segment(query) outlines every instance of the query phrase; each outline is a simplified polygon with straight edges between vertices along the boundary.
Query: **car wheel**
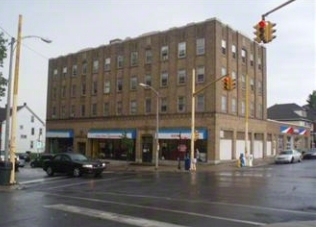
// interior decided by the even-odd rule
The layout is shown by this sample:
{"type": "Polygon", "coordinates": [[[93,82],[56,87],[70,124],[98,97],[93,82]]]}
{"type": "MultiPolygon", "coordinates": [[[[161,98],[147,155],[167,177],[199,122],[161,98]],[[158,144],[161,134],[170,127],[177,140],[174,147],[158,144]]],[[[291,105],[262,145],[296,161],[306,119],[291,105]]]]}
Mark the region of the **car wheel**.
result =
{"type": "Polygon", "coordinates": [[[33,162],[31,163],[30,164],[31,168],[35,168],[35,164],[33,162]]]}
{"type": "Polygon", "coordinates": [[[294,158],[292,156],[291,163],[293,163],[294,162],[294,158]]]}
{"type": "Polygon", "coordinates": [[[74,168],[73,171],[73,176],[76,177],[80,177],[81,176],[81,172],[79,168],[74,168]]]}
{"type": "Polygon", "coordinates": [[[48,167],[46,171],[47,175],[49,176],[53,176],[54,174],[54,172],[52,168],[50,167],[48,167]]]}

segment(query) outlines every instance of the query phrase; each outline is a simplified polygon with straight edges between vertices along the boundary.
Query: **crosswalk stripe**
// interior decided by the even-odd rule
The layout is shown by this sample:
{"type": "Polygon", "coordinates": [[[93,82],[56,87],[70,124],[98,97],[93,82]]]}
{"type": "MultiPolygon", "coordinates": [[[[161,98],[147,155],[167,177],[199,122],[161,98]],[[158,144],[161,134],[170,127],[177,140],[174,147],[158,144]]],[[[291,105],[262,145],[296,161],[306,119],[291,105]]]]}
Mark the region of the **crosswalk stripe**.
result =
{"type": "Polygon", "coordinates": [[[77,206],[73,206],[64,204],[55,204],[53,205],[46,205],[43,207],[47,208],[59,210],[72,213],[84,215],[117,222],[141,227],[150,227],[148,226],[157,227],[188,227],[186,226],[178,225],[169,223],[152,220],[140,218],[135,217],[131,216],[108,212],[87,208],[77,206]]]}

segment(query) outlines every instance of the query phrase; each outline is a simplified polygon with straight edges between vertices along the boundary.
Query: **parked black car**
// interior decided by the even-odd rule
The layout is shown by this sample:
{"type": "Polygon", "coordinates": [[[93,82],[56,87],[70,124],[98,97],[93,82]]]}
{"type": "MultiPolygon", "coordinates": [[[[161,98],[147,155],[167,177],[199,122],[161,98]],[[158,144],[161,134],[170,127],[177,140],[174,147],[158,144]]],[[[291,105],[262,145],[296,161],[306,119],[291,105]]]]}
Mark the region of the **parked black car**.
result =
{"type": "Polygon", "coordinates": [[[46,160],[48,160],[52,158],[53,156],[53,154],[46,153],[42,153],[44,154],[41,154],[34,159],[30,162],[30,165],[32,168],[41,167],[43,166],[43,162],[46,160]]]}
{"type": "Polygon", "coordinates": [[[90,160],[85,156],[79,153],[60,153],[55,155],[52,159],[44,161],[43,164],[43,169],[47,174],[48,176],[52,176],[56,173],[64,173],[78,177],[84,174],[92,174],[96,177],[100,176],[106,167],[106,164],[99,161],[90,160]]]}

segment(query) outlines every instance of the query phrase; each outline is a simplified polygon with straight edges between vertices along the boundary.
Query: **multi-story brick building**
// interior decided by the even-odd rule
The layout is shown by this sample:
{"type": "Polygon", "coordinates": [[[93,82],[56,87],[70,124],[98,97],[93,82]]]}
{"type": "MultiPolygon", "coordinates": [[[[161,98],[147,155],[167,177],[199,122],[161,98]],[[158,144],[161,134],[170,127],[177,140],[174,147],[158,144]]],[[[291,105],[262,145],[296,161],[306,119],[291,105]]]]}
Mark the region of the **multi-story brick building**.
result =
{"type": "Polygon", "coordinates": [[[47,108],[47,149],[52,152],[65,151],[70,148],[94,157],[102,156],[119,159],[124,157],[126,148],[121,139],[124,135],[135,142],[131,159],[140,162],[153,162],[157,145],[153,142],[156,129],[157,97],[159,101],[159,147],[161,159],[172,160],[190,150],[192,82],[192,74],[194,68],[196,91],[206,88],[196,96],[195,107],[196,116],[195,125],[200,137],[194,144],[200,151],[202,159],[211,162],[235,159],[246,150],[257,158],[273,154],[276,147],[276,141],[280,133],[279,127],[271,125],[271,130],[267,131],[267,96],[266,49],[235,30],[215,19],[210,19],[200,23],[192,23],[185,26],[164,31],[147,33],[135,38],[117,39],[113,40],[107,45],[82,50],[75,53],[49,60],[47,108]],[[225,92],[222,82],[218,79],[228,74],[237,81],[235,90],[225,92]],[[145,89],[140,83],[146,84],[154,89],[145,89]]]}

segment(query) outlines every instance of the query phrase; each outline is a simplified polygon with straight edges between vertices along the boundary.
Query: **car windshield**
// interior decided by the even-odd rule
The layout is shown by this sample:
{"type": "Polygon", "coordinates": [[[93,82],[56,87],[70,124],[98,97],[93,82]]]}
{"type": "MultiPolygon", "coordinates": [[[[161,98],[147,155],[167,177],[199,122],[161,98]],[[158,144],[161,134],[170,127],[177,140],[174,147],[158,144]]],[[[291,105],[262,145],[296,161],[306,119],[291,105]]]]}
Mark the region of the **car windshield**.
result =
{"type": "Polygon", "coordinates": [[[288,150],[280,152],[281,156],[282,155],[292,154],[293,153],[292,150],[288,150]]]}
{"type": "Polygon", "coordinates": [[[87,157],[81,154],[70,154],[70,156],[73,162],[74,161],[86,161],[89,159],[87,157]]]}

